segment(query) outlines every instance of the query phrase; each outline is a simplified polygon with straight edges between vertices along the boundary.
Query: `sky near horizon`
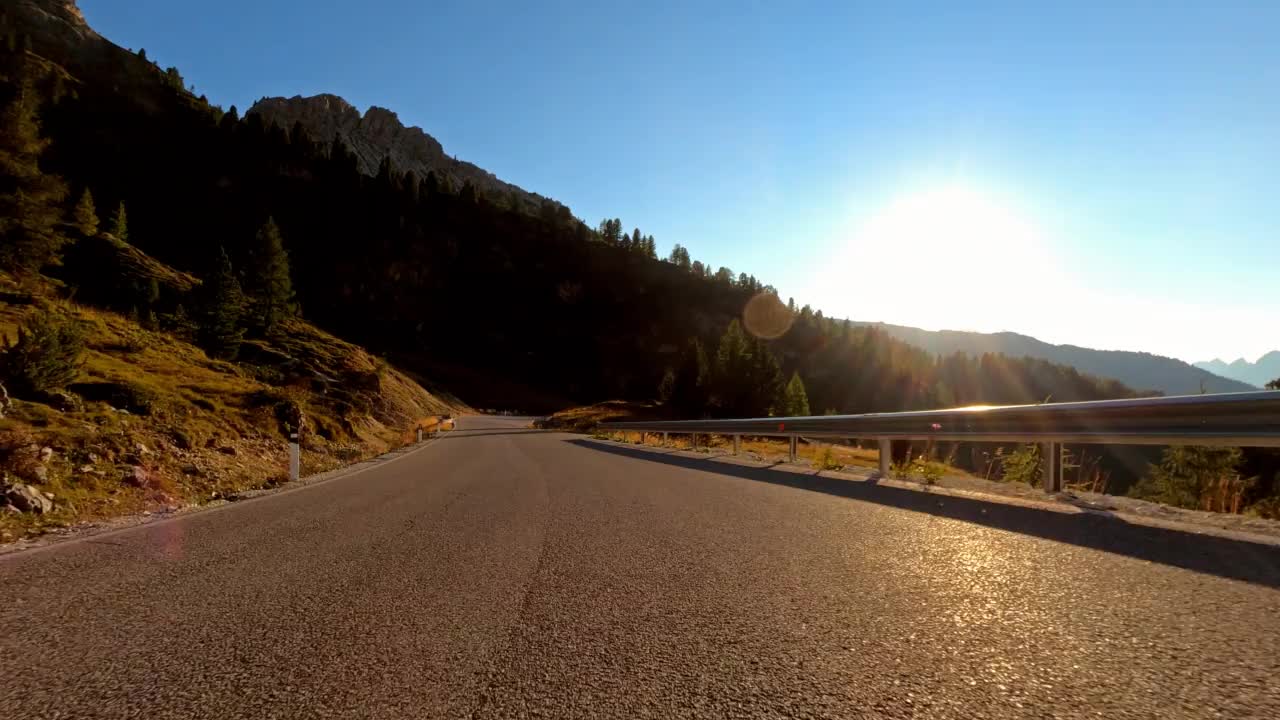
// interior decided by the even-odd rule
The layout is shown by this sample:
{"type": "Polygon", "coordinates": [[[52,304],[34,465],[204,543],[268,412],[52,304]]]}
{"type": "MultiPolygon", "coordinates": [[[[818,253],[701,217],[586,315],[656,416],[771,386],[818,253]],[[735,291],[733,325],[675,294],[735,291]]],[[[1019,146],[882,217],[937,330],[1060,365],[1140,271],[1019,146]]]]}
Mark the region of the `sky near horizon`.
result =
{"type": "Polygon", "coordinates": [[[1158,353],[1188,360],[1257,358],[1280,341],[1280,51],[1280,2],[971,2],[799,2],[493,3],[366,0],[173,2],[169,0],[78,0],[89,23],[110,40],[178,69],[211,102],[244,110],[260,97],[334,92],[361,108],[385,106],[440,140],[446,151],[529,190],[556,198],[593,226],[607,216],[655,236],[663,256],[677,242],[705,263],[747,273],[827,315],[929,328],[1022,332],[1050,342],[1158,353]]]}

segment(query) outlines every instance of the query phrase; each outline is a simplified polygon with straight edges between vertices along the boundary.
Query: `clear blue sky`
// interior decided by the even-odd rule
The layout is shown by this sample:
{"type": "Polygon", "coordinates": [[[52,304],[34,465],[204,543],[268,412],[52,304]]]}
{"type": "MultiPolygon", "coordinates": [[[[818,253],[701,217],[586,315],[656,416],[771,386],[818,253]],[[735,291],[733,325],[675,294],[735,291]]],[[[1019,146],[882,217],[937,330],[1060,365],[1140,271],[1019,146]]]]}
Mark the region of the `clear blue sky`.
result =
{"type": "Polygon", "coordinates": [[[110,39],[178,69],[214,103],[244,109],[259,97],[334,92],[361,108],[383,105],[438,138],[448,152],[566,204],[591,224],[613,215],[656,236],[662,253],[679,241],[698,259],[750,273],[828,315],[939,328],[1021,331],[1054,342],[1157,352],[1190,360],[1259,355],[1280,345],[1280,2],[1078,2],[936,3],[676,2],[483,3],[400,0],[221,0],[217,2],[79,0],[88,22],[110,39]]]}

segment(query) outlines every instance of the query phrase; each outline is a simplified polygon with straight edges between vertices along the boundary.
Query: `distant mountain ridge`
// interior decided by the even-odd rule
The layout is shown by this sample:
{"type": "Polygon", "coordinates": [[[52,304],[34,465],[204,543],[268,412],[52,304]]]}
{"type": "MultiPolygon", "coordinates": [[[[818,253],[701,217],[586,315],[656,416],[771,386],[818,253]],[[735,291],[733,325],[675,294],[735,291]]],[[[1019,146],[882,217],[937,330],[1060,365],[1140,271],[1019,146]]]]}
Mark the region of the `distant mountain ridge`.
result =
{"type": "Polygon", "coordinates": [[[546,202],[559,209],[560,203],[502,180],[484,169],[446,154],[440,142],[419,127],[406,127],[392,110],[371,106],[363,115],[343,98],[329,93],[309,97],[295,96],[291,98],[276,97],[260,99],[246,114],[259,114],[267,125],[275,123],[287,130],[300,123],[312,140],[328,143],[339,136],[357,158],[359,169],[367,176],[376,176],[384,159],[389,157],[395,170],[399,172],[412,171],[422,181],[431,171],[440,179],[447,177],[457,186],[470,182],[478,191],[506,203],[514,196],[523,205],[522,210],[538,211],[546,202]]]}
{"type": "Polygon", "coordinates": [[[1142,352],[1099,350],[1070,345],[1054,345],[1029,336],[1011,332],[987,333],[948,330],[930,331],[912,327],[870,322],[854,322],[859,325],[880,327],[891,336],[932,353],[946,355],[961,352],[971,355],[999,353],[1017,357],[1028,356],[1071,366],[1082,372],[1101,377],[1114,378],[1135,389],[1159,391],[1167,395],[1196,394],[1202,392],[1236,392],[1256,390],[1255,386],[1239,380],[1220,376],[1206,369],[1175,359],[1142,352]]]}
{"type": "Polygon", "coordinates": [[[1272,351],[1262,356],[1256,362],[1251,363],[1241,358],[1229,363],[1219,359],[1194,363],[1196,367],[1215,374],[1250,384],[1259,387],[1264,387],[1267,383],[1280,378],[1280,351],[1272,351]]]}

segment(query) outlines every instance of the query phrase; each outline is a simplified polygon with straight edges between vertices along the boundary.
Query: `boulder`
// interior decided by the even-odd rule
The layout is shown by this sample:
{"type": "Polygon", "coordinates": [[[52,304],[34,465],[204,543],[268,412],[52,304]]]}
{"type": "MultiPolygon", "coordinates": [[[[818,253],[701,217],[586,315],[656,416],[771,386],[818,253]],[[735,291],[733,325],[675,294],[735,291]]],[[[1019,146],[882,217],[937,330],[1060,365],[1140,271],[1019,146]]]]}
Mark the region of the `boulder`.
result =
{"type": "Polygon", "coordinates": [[[83,410],[83,404],[77,396],[67,392],[61,391],[50,391],[36,394],[33,399],[63,412],[79,412],[83,410]]]}
{"type": "Polygon", "coordinates": [[[151,481],[150,473],[143,467],[136,465],[128,467],[124,472],[122,479],[126,484],[136,487],[143,488],[147,487],[151,481]]]}
{"type": "Polygon", "coordinates": [[[22,512],[31,512],[37,514],[52,512],[54,501],[32,486],[18,483],[4,486],[3,491],[3,496],[7,504],[22,512]]]}

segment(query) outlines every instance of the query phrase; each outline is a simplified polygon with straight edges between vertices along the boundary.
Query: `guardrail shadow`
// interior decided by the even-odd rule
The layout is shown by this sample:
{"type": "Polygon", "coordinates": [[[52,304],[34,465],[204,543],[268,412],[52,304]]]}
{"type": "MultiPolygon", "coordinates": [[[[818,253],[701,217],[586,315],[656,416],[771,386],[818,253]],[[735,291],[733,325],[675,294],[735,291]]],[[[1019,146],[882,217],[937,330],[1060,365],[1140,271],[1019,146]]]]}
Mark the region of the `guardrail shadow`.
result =
{"type": "Polygon", "coordinates": [[[946,495],[867,482],[770,468],[758,468],[577,439],[567,442],[601,452],[684,468],[727,475],[903,509],[999,529],[1274,588],[1280,588],[1280,546],[1131,523],[1116,513],[1069,513],[962,496],[946,495]]]}

